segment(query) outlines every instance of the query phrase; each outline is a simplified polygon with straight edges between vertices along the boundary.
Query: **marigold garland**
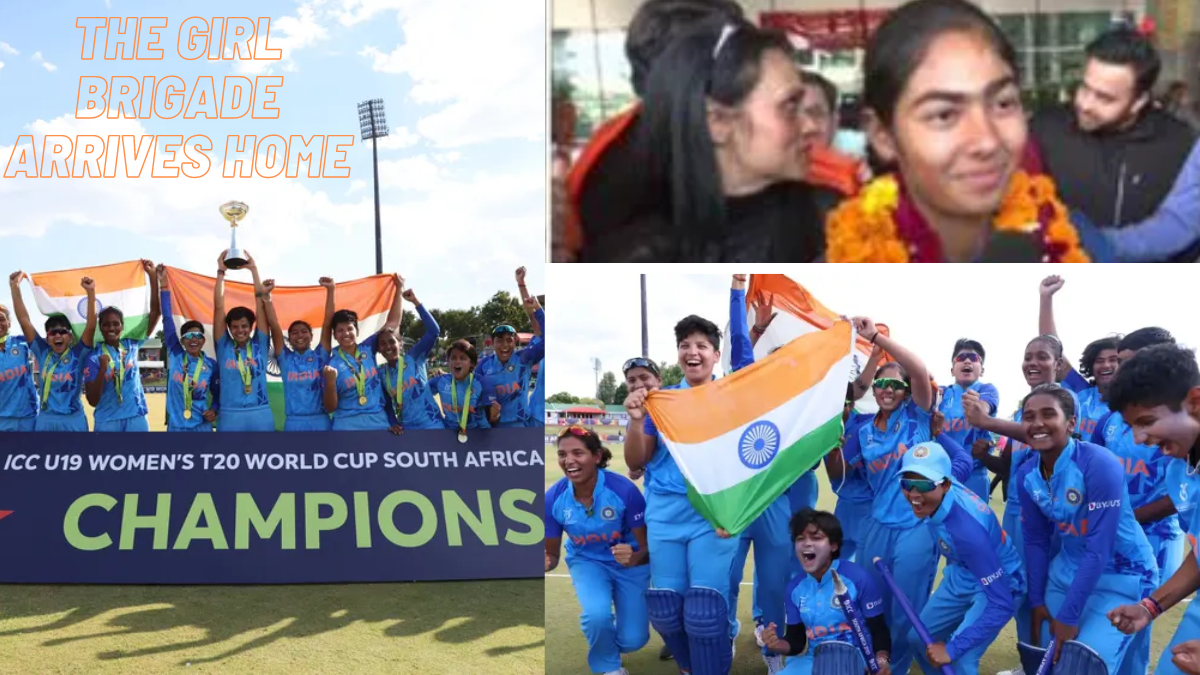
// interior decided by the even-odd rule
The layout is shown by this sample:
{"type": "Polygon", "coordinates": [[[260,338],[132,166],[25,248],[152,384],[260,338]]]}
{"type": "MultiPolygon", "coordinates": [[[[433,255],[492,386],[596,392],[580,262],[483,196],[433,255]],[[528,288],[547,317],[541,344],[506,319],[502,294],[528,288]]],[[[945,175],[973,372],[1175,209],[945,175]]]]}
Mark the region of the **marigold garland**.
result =
{"type": "MultiPolygon", "coordinates": [[[[885,175],[868,184],[857,197],[845,201],[830,215],[826,229],[826,260],[831,263],[878,262],[944,262],[938,235],[903,196],[898,181],[892,175],[885,175]]],[[[1067,210],[1057,198],[1054,183],[1044,175],[1031,176],[1019,170],[1011,178],[1008,190],[994,223],[995,231],[1039,235],[1043,248],[1042,262],[1091,262],[1080,243],[1078,233],[1069,220],[1067,210]]]]}

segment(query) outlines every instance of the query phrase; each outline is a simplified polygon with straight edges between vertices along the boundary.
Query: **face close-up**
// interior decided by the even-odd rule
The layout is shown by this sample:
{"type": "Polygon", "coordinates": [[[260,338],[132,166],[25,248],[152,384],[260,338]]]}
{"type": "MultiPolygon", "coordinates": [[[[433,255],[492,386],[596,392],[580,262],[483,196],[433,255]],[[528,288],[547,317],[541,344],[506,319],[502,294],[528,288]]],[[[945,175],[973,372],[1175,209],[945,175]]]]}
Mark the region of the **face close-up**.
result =
{"type": "Polygon", "coordinates": [[[492,338],[494,351],[500,358],[505,360],[512,355],[515,350],[517,342],[517,338],[514,333],[495,333],[492,338]]]}
{"type": "Polygon", "coordinates": [[[377,343],[378,351],[389,363],[393,363],[399,359],[401,348],[400,342],[396,333],[392,331],[384,331],[379,334],[377,343]]]}
{"type": "Polygon", "coordinates": [[[698,382],[710,377],[719,356],[708,336],[701,333],[692,333],[677,344],[678,362],[682,369],[687,380],[694,382],[698,382]]]}
{"type": "Polygon", "coordinates": [[[887,131],[884,156],[894,155],[916,204],[928,215],[966,220],[993,216],[999,209],[1026,145],[1027,128],[1016,75],[987,40],[975,32],[946,32],[932,40],[922,61],[913,72],[896,104],[891,131],[887,131]]]}
{"type": "Polygon", "coordinates": [[[1024,357],[1022,369],[1027,383],[1031,388],[1041,384],[1052,383],[1056,381],[1058,359],[1052,351],[1050,346],[1044,340],[1034,340],[1028,344],[1024,357]]]}
{"type": "Polygon", "coordinates": [[[187,353],[192,356],[198,356],[203,348],[206,340],[202,331],[195,328],[189,328],[181,337],[180,341],[187,353]]]}
{"type": "Polygon", "coordinates": [[[1133,431],[1136,443],[1151,446],[1160,446],[1165,454],[1177,458],[1186,458],[1200,436],[1200,422],[1188,412],[1188,405],[1186,401],[1179,411],[1172,411],[1168,406],[1160,404],[1155,406],[1131,405],[1120,412],[1133,431]]]}
{"type": "Polygon", "coordinates": [[[952,367],[952,374],[956,383],[965,387],[970,385],[979,380],[983,372],[983,359],[974,349],[967,348],[961,350],[955,355],[952,367]]]}
{"type": "Polygon", "coordinates": [[[357,345],[357,330],[355,324],[348,322],[344,322],[334,325],[334,338],[338,345],[344,350],[349,350],[353,348],[357,345]]]}
{"type": "Polygon", "coordinates": [[[825,533],[814,523],[810,523],[807,527],[794,542],[795,553],[806,573],[812,574],[826,568],[830,565],[835,547],[825,533]]]}
{"type": "Polygon", "coordinates": [[[47,330],[46,339],[55,354],[61,354],[69,348],[72,340],[72,334],[69,328],[59,326],[55,326],[47,330]]]}
{"type": "Polygon", "coordinates": [[[902,476],[902,491],[905,497],[917,518],[927,518],[935,512],[940,505],[945,494],[949,487],[949,483],[935,483],[922,475],[914,472],[905,472],[902,476]]]}
{"type": "Polygon", "coordinates": [[[114,345],[118,343],[123,332],[123,321],[116,313],[109,313],[104,315],[100,322],[100,327],[101,333],[107,343],[114,345]]]}
{"type": "Polygon", "coordinates": [[[460,350],[456,349],[450,352],[448,360],[453,375],[455,379],[460,380],[464,378],[470,373],[472,365],[469,357],[460,350]]]}
{"type": "Polygon", "coordinates": [[[594,476],[597,470],[597,457],[588,450],[583,440],[577,437],[568,435],[560,440],[558,447],[558,459],[559,465],[568,479],[573,483],[584,483],[594,476]]]}
{"type": "Polygon", "coordinates": [[[1106,63],[1097,59],[1089,59],[1085,65],[1082,81],[1077,89],[1073,100],[1077,123],[1084,132],[1099,132],[1120,129],[1134,119],[1144,103],[1137,94],[1135,73],[1132,66],[1106,63]]]}
{"type": "Polygon", "coordinates": [[[883,386],[873,385],[873,394],[881,412],[889,413],[899,408],[907,398],[908,390],[902,379],[902,374],[898,367],[891,366],[880,369],[877,373],[876,380],[894,380],[894,382],[887,382],[883,386]]]}
{"type": "Polygon", "coordinates": [[[238,318],[228,324],[230,333],[235,343],[241,345],[247,343],[250,337],[252,326],[250,320],[243,318],[238,318]]]}
{"type": "MultiPolygon", "coordinates": [[[[1121,359],[1116,349],[1105,349],[1100,351],[1096,358],[1091,365],[1091,370],[1097,387],[1102,390],[1106,390],[1108,386],[1116,375],[1121,359]]],[[[1126,350],[1129,351],[1132,356],[1132,350],[1126,350]]]]}
{"type": "Polygon", "coordinates": [[[631,393],[643,389],[652,389],[660,387],[661,383],[658,377],[653,374],[649,369],[641,367],[632,367],[625,374],[625,379],[627,390],[631,393]]]}
{"type": "Polygon", "coordinates": [[[1066,447],[1071,431],[1074,427],[1074,418],[1066,417],[1058,399],[1050,394],[1036,394],[1028,398],[1022,411],[1022,426],[1025,432],[1029,446],[1035,451],[1044,452],[1066,447]]]}
{"type": "Polygon", "coordinates": [[[834,110],[830,108],[829,103],[822,88],[815,84],[803,84],[804,94],[801,114],[807,123],[803,129],[804,140],[807,147],[827,147],[832,146],[837,129],[837,122],[834,110]]]}
{"type": "Polygon", "coordinates": [[[289,328],[288,337],[288,342],[294,350],[302,352],[306,350],[311,346],[312,338],[312,331],[310,327],[304,324],[297,323],[289,328]]]}
{"type": "Polygon", "coordinates": [[[790,57],[780,50],[771,49],[764,52],[760,62],[760,77],[758,82],[734,113],[730,138],[735,162],[754,180],[768,183],[803,179],[806,161],[803,150],[803,122],[799,115],[804,96],[804,87],[794,64],[790,57]]]}

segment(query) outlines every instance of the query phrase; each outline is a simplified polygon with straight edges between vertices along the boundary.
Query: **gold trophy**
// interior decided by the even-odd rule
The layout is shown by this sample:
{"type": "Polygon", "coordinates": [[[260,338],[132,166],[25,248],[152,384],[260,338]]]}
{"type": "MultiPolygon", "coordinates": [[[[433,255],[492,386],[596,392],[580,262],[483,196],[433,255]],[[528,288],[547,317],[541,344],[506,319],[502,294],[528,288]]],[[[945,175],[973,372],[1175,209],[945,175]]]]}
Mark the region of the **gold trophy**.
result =
{"type": "Polygon", "coordinates": [[[236,234],[239,221],[245,217],[248,212],[248,206],[244,203],[237,201],[232,201],[221,206],[219,210],[223,217],[231,224],[231,243],[224,259],[225,266],[230,269],[240,269],[249,263],[245,254],[238,246],[236,234]]]}

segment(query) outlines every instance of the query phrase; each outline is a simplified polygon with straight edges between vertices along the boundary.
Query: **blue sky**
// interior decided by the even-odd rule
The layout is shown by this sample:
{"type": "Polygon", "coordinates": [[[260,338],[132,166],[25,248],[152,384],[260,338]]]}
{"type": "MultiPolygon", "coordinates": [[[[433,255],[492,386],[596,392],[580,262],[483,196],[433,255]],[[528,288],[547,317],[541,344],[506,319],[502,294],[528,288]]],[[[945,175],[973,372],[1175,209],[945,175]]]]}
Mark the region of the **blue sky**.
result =
{"type": "MultiPolygon", "coordinates": [[[[379,150],[385,271],[401,271],[426,305],[457,308],[481,303],[497,289],[514,290],[513,269],[526,264],[531,288],[542,291],[545,205],[545,5],[535,0],[499,3],[482,0],[272,0],[252,3],[219,1],[167,3],[126,0],[80,0],[75,2],[7,3],[0,7],[0,161],[6,166],[19,136],[32,134],[39,156],[45,134],[208,135],[213,141],[213,168],[205,179],[151,178],[81,179],[0,179],[0,272],[36,272],[102,264],[144,257],[211,275],[230,234],[217,206],[236,198],[251,208],[238,239],[258,258],[260,269],[283,285],[312,284],[325,273],[341,281],[374,273],[371,146],[358,139],[357,103],[382,97],[392,133],[379,150]],[[225,75],[281,75],[285,82],[277,91],[278,120],[74,119],[80,76],[179,76],[190,93],[198,76],[213,75],[219,97],[225,75]],[[220,178],[226,135],[351,134],[356,142],[347,152],[350,178],[220,178]],[[271,16],[270,46],[284,49],[281,62],[185,61],[176,53],[179,26],[189,17],[271,16]],[[80,59],[84,31],[75,27],[77,16],[165,16],[169,23],[161,32],[162,61],[103,60],[104,29],[92,62],[80,59]]],[[[0,303],[10,304],[8,284],[0,284],[0,303]]]]}

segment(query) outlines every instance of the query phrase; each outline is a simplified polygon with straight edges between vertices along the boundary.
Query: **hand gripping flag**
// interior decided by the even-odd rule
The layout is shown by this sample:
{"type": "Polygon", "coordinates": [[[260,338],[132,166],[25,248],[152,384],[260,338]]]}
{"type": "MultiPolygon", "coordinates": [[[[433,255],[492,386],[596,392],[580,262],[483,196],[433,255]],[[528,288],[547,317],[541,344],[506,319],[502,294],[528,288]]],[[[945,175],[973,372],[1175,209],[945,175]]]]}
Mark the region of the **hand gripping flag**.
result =
{"type": "Polygon", "coordinates": [[[30,278],[38,311],[45,316],[62,315],[69,321],[76,336],[81,337],[86,323],[87,309],[87,294],[80,284],[83,277],[91,277],[96,285],[97,312],[108,307],[117,307],[123,313],[124,331],[122,338],[145,339],[147,335],[149,307],[149,291],[148,278],[140,260],[101,266],[31,274],[30,278]]]}
{"type": "Polygon", "coordinates": [[[740,533],[805,472],[812,468],[837,444],[843,431],[841,415],[847,383],[853,366],[852,353],[855,336],[850,323],[839,321],[829,329],[800,336],[760,362],[711,383],[696,388],[658,391],[647,398],[647,408],[663,440],[686,480],[690,502],[709,522],[734,534],[740,533]]]}

